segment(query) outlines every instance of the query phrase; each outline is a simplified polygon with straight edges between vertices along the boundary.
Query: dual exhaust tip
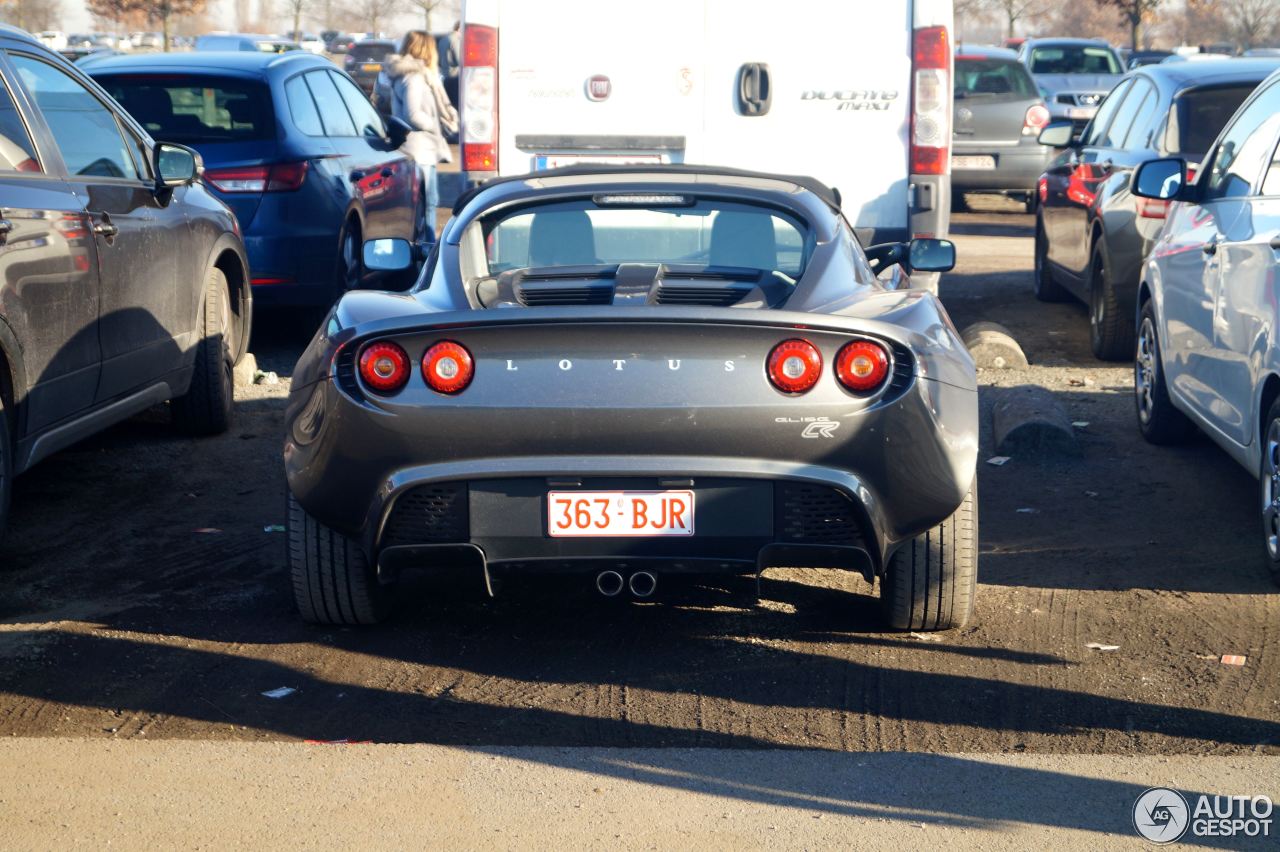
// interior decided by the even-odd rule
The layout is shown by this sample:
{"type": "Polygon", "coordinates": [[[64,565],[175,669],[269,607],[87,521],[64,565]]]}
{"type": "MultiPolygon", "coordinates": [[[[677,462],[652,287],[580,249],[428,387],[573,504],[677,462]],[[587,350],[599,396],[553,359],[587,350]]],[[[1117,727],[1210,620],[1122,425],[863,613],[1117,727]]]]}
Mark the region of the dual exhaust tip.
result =
{"type": "Polygon", "coordinates": [[[657,585],[657,576],[652,572],[643,570],[632,573],[627,579],[620,572],[612,570],[600,571],[596,578],[595,584],[599,593],[608,598],[616,597],[627,589],[637,599],[649,598],[655,593],[657,585]]]}

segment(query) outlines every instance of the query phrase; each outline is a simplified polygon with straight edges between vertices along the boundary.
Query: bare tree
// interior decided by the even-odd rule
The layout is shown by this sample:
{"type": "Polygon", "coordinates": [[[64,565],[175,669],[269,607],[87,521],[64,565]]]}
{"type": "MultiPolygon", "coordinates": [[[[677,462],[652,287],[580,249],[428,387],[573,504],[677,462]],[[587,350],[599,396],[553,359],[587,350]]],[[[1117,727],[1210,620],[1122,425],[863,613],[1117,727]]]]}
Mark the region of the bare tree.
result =
{"type": "Polygon", "coordinates": [[[424,30],[429,33],[432,31],[431,20],[433,12],[438,8],[444,5],[445,0],[406,0],[407,5],[419,11],[423,14],[424,30]]]}
{"type": "Polygon", "coordinates": [[[1047,0],[987,0],[987,4],[992,10],[1000,13],[1006,21],[1006,38],[1013,38],[1015,34],[1015,28],[1018,22],[1044,14],[1053,4],[1047,0]]]}
{"type": "Polygon", "coordinates": [[[148,21],[160,23],[163,38],[164,51],[168,51],[170,46],[170,25],[174,18],[201,13],[206,5],[206,0],[89,0],[88,7],[91,14],[97,17],[118,22],[132,15],[145,14],[148,21]]]}
{"type": "Polygon", "coordinates": [[[63,15],[62,0],[3,0],[0,4],[0,19],[26,30],[34,32],[56,29],[63,15]]]}
{"type": "Polygon", "coordinates": [[[1280,22],[1280,5],[1274,0],[1222,0],[1221,5],[1222,14],[1230,32],[1237,42],[1245,48],[1253,47],[1259,42],[1267,40],[1273,30],[1280,22]]]}
{"type": "Polygon", "coordinates": [[[368,31],[375,35],[381,31],[380,24],[398,10],[399,0],[363,0],[362,8],[364,20],[368,23],[368,31]]]}
{"type": "Polygon", "coordinates": [[[290,16],[292,24],[292,28],[290,32],[290,37],[296,39],[301,39],[302,34],[301,21],[303,13],[311,4],[311,0],[283,0],[285,12],[290,16]]]}
{"type": "Polygon", "coordinates": [[[1123,21],[1128,23],[1130,31],[1130,44],[1132,49],[1137,50],[1139,46],[1139,30],[1143,23],[1151,19],[1164,0],[1098,0],[1104,5],[1118,10],[1123,21]]]}

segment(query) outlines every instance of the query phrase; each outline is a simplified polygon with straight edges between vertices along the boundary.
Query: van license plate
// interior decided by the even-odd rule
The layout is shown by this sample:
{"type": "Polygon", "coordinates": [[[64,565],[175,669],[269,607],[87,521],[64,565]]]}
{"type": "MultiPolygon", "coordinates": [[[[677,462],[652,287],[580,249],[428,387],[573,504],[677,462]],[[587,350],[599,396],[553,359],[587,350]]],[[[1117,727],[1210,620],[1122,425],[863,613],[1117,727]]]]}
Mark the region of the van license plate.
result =
{"type": "Polygon", "coordinates": [[[977,170],[994,170],[996,167],[996,161],[994,156],[982,155],[953,155],[951,159],[952,169],[977,170]]]}
{"type": "Polygon", "coordinates": [[[589,491],[549,492],[547,498],[547,530],[551,537],[687,536],[694,535],[695,496],[692,490],[667,491],[589,491]]]}
{"type": "Polygon", "coordinates": [[[602,155],[538,155],[535,159],[535,170],[544,170],[576,165],[627,165],[660,164],[664,162],[662,154],[648,154],[602,155]]]}

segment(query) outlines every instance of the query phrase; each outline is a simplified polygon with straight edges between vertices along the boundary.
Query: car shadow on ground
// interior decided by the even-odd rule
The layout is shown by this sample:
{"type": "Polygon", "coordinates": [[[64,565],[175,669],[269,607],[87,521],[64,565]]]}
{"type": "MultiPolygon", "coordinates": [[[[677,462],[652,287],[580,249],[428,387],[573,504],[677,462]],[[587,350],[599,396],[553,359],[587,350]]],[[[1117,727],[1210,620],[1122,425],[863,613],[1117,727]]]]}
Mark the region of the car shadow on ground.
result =
{"type": "MultiPolygon", "coordinates": [[[[1144,786],[1079,778],[1027,767],[999,768],[965,758],[924,756],[920,783],[866,789],[848,764],[832,761],[832,774],[717,775],[715,763],[681,751],[654,751],[648,748],[792,748],[765,729],[755,733],[689,729],[667,721],[595,716],[547,706],[495,706],[448,687],[430,693],[361,684],[347,673],[328,676],[268,660],[247,658],[236,648],[220,654],[97,633],[27,636],[69,666],[16,682],[0,681],[6,690],[109,714],[142,715],[152,720],[179,717],[254,729],[272,736],[323,741],[425,742],[464,746],[646,746],[645,752],[593,757],[590,772],[751,801],[779,803],[826,813],[970,826],[1017,822],[1100,831],[1124,831],[1129,808],[1144,786]],[[1011,784],[1019,791],[1096,785],[1090,798],[1113,804],[1109,811],[1043,804],[1035,809],[1011,807],[1005,797],[988,794],[1011,784]],[[108,690],[94,679],[77,676],[76,663],[110,658],[122,675],[108,690]],[[950,810],[945,797],[921,796],[922,790],[958,775],[974,783],[950,810]],[[297,691],[280,701],[263,697],[260,692],[284,685],[297,691]],[[239,687],[209,690],[213,679],[239,687]],[[841,788],[857,788],[857,796],[843,797],[841,788]]],[[[887,723],[938,722],[999,725],[1011,731],[1070,734],[1082,727],[1121,727],[1195,738],[1210,730],[1221,744],[1251,745],[1280,738],[1280,724],[1190,708],[1175,708],[989,680],[841,663],[815,675],[811,662],[799,667],[796,654],[759,644],[749,658],[726,667],[725,638],[706,636],[697,614],[668,609],[638,616],[653,619],[651,665],[632,667],[624,685],[611,675],[610,625],[598,618],[575,618],[539,606],[535,617],[515,624],[521,635],[488,637],[490,667],[472,670],[534,696],[546,683],[608,684],[632,690],[690,691],[748,704],[797,700],[816,705],[850,693],[927,694],[933,699],[888,713],[887,723]],[[691,684],[674,657],[695,658],[711,654],[718,663],[691,684]],[[988,707],[1057,707],[1056,715],[989,714],[988,707]],[[785,673],[804,669],[811,689],[806,695],[785,673]],[[757,689],[760,679],[773,680],[773,688],[757,689]]],[[[430,628],[420,622],[389,631],[381,638],[402,641],[401,657],[419,665],[466,665],[469,658],[456,641],[456,631],[475,632],[471,613],[456,623],[437,612],[430,628]]],[[[313,639],[345,650],[352,661],[387,649],[370,647],[370,635],[314,631],[313,639]]],[[[525,759],[583,768],[573,752],[554,750],[522,754],[525,759]]],[[[856,718],[862,709],[856,699],[842,710],[856,718]]]]}

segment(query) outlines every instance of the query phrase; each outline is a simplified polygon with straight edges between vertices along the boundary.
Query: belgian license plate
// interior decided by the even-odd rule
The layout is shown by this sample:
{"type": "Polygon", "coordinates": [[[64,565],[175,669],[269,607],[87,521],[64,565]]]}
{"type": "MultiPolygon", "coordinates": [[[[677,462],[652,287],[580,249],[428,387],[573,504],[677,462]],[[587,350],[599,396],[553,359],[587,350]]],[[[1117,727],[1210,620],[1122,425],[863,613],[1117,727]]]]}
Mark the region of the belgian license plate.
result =
{"type": "Polygon", "coordinates": [[[638,153],[622,155],[554,155],[550,154],[538,155],[535,159],[535,170],[544,170],[576,165],[632,165],[661,164],[663,160],[663,155],[655,153],[642,154],[638,153]]]}
{"type": "Polygon", "coordinates": [[[362,65],[362,70],[365,72],[377,72],[381,70],[381,65],[377,63],[366,63],[362,65]]]}
{"type": "Polygon", "coordinates": [[[1097,107],[1072,107],[1067,109],[1067,116],[1071,119],[1091,119],[1097,113],[1097,107]]]}
{"type": "Polygon", "coordinates": [[[587,491],[549,492],[547,498],[547,528],[550,537],[684,536],[692,536],[694,532],[695,494],[690,490],[665,491],[587,491]]]}
{"type": "Polygon", "coordinates": [[[953,155],[951,159],[952,167],[956,169],[979,170],[994,170],[996,167],[995,157],[988,155],[953,155]]]}

